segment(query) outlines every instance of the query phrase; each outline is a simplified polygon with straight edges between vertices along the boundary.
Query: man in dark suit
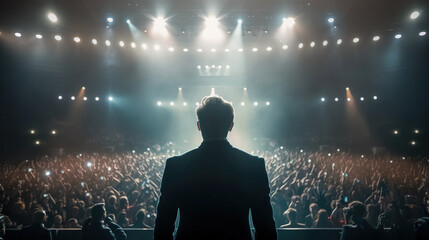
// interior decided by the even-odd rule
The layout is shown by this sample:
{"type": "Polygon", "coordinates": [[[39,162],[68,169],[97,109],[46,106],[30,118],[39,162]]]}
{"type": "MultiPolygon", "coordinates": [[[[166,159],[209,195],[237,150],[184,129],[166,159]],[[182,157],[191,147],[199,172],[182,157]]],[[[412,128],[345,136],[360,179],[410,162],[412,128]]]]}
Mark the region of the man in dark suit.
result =
{"type": "Polygon", "coordinates": [[[270,190],[264,159],[251,155],[232,147],[226,139],[228,131],[232,131],[234,112],[231,104],[218,96],[204,97],[196,111],[198,119],[197,126],[204,140],[200,147],[182,155],[170,158],[166,162],[161,188],[161,194],[158,205],[154,234],[155,240],[172,239],[175,226],[175,222],[178,208],[180,215],[179,224],[175,240],[202,239],[206,240],[215,239],[252,240],[249,224],[249,209],[251,212],[256,240],[269,240],[276,239],[277,235],[269,196],[270,190]]]}
{"type": "Polygon", "coordinates": [[[22,230],[23,231],[24,239],[33,240],[31,239],[38,240],[51,240],[52,238],[51,233],[45,226],[44,228],[44,224],[46,221],[47,217],[45,211],[41,210],[36,210],[33,214],[32,216],[33,224],[29,226],[24,227],[22,230]]]}

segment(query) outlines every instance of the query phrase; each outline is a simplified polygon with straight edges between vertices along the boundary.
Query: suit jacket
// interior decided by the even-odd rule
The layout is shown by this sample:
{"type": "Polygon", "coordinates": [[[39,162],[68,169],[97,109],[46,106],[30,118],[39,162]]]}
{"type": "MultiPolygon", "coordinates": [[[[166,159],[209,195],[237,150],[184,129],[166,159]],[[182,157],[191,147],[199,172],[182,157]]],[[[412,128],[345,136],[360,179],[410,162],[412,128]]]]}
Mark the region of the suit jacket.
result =
{"type": "Polygon", "coordinates": [[[180,213],[180,217],[176,240],[199,239],[221,239],[248,240],[252,239],[249,224],[249,210],[251,211],[253,223],[255,228],[255,238],[267,240],[276,239],[277,235],[269,195],[270,190],[264,159],[252,156],[231,146],[226,140],[221,141],[204,141],[200,147],[180,156],[173,157],[167,160],[161,186],[161,194],[158,205],[154,234],[155,240],[172,239],[178,209],[180,213]]]}
{"type": "Polygon", "coordinates": [[[102,222],[97,221],[93,221],[91,218],[87,218],[85,222],[82,227],[82,240],[123,240],[127,239],[127,236],[121,227],[113,222],[109,224],[109,227],[105,226],[102,222]]]}
{"type": "Polygon", "coordinates": [[[27,226],[22,229],[24,237],[24,239],[33,240],[51,240],[52,238],[51,233],[47,228],[43,226],[43,224],[38,223],[34,223],[34,224],[27,226]]]}
{"type": "Polygon", "coordinates": [[[342,229],[341,238],[341,240],[362,240],[360,239],[369,240],[374,240],[383,239],[383,231],[374,228],[365,220],[362,221],[362,222],[357,225],[344,225],[342,229]]]}

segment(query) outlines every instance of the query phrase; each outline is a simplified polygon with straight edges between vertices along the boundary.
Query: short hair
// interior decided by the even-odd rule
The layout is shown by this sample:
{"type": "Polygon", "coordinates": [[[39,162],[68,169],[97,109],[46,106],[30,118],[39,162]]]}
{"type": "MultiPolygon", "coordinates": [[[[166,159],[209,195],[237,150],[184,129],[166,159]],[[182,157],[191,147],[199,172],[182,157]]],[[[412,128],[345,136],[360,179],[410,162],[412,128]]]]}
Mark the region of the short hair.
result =
{"type": "Polygon", "coordinates": [[[46,214],[44,210],[36,210],[32,215],[33,222],[36,223],[43,223],[45,222],[46,214]]]}
{"type": "Polygon", "coordinates": [[[229,129],[233,121],[234,115],[234,110],[231,103],[225,100],[221,97],[216,95],[211,95],[203,98],[200,105],[196,108],[196,113],[200,126],[203,137],[216,137],[222,138],[226,137],[229,129]]]}
{"type": "Polygon", "coordinates": [[[142,209],[141,209],[135,214],[135,218],[137,222],[140,222],[144,220],[145,215],[146,215],[144,210],[142,209]]]}
{"type": "Polygon", "coordinates": [[[294,208],[289,208],[284,214],[287,216],[288,220],[292,221],[296,220],[297,212],[294,208]]]}
{"type": "Polygon", "coordinates": [[[364,216],[366,212],[366,208],[364,204],[362,202],[358,201],[354,201],[349,204],[349,206],[350,210],[353,216],[354,215],[356,217],[364,217],[364,216]]]}
{"type": "Polygon", "coordinates": [[[96,220],[100,220],[104,217],[106,212],[105,210],[104,203],[96,203],[91,209],[91,214],[92,218],[96,220]]]}

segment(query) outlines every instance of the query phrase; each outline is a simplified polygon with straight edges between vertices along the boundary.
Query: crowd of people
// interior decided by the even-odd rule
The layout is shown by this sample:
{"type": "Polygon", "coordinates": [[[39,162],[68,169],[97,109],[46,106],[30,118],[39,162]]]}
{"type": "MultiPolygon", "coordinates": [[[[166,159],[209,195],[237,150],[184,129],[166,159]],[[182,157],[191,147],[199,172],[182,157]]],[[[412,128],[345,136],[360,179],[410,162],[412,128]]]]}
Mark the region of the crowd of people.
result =
{"type": "MultiPolygon", "coordinates": [[[[413,158],[385,154],[371,155],[354,154],[336,149],[329,151],[311,151],[284,147],[269,141],[261,141],[259,150],[253,150],[253,154],[265,158],[266,168],[270,181],[272,203],[275,221],[278,227],[289,228],[325,228],[340,227],[350,222],[350,202],[361,201],[366,209],[365,218],[372,227],[380,226],[398,228],[404,231],[412,228],[415,221],[429,213],[429,189],[426,178],[429,174],[429,160],[422,157],[413,158]]],[[[25,160],[19,163],[2,162],[0,166],[0,217],[7,228],[21,228],[32,223],[32,213],[43,210],[47,216],[44,225],[49,228],[80,228],[91,214],[91,207],[97,203],[104,203],[107,215],[114,222],[123,228],[153,228],[156,215],[156,209],[165,161],[170,156],[181,154],[171,142],[163,146],[157,145],[141,150],[118,153],[84,153],[62,156],[45,156],[32,160],[25,160]]]]}

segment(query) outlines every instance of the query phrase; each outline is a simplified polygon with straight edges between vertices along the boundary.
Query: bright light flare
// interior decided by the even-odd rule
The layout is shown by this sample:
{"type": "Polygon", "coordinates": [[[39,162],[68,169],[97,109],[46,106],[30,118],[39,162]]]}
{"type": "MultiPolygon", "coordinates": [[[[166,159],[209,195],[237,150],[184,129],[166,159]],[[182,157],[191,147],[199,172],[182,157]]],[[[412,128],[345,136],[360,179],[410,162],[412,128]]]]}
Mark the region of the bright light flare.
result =
{"type": "Polygon", "coordinates": [[[63,97],[61,95],[57,97],[59,98],[57,99],[62,100],[63,97]]]}
{"type": "Polygon", "coordinates": [[[106,19],[108,23],[111,23],[115,20],[111,17],[109,17],[106,19]]]}
{"type": "Polygon", "coordinates": [[[353,40],[354,43],[358,43],[360,39],[356,37],[353,39],[353,40]]]}
{"type": "Polygon", "coordinates": [[[426,32],[425,31],[421,31],[419,34],[420,37],[421,35],[421,37],[426,35],[426,32]]]}
{"type": "Polygon", "coordinates": [[[290,17],[286,18],[283,18],[283,25],[284,23],[287,27],[292,28],[295,24],[296,22],[294,18],[290,17]]]}
{"type": "Polygon", "coordinates": [[[395,39],[399,39],[403,36],[400,34],[396,34],[395,37],[395,39]]]}
{"type": "Polygon", "coordinates": [[[415,11],[410,14],[410,18],[413,20],[419,17],[420,13],[417,11],[415,11]]]}
{"type": "Polygon", "coordinates": [[[327,21],[330,23],[332,23],[336,20],[332,17],[331,17],[327,19],[329,20],[327,21]]]}
{"type": "Polygon", "coordinates": [[[343,44],[342,43],[342,39],[338,39],[337,41],[337,45],[343,44]]]}
{"type": "Polygon", "coordinates": [[[58,20],[57,16],[53,13],[48,13],[47,18],[48,16],[48,18],[51,22],[56,23],[58,20]]]}
{"type": "Polygon", "coordinates": [[[126,44],[122,41],[119,41],[119,45],[120,47],[124,47],[125,45],[126,44]]]}
{"type": "Polygon", "coordinates": [[[154,19],[153,22],[152,32],[155,34],[159,34],[165,37],[169,34],[168,33],[166,26],[167,26],[166,19],[165,19],[161,17],[158,17],[154,19]]]}
{"type": "Polygon", "coordinates": [[[112,98],[114,97],[109,96],[108,99],[111,103],[114,99],[112,98]]]}
{"type": "Polygon", "coordinates": [[[328,45],[328,41],[326,40],[324,40],[322,44],[324,45],[322,46],[327,46],[328,45]]]}
{"type": "Polygon", "coordinates": [[[73,40],[77,43],[78,43],[82,40],[78,37],[74,37],[73,40]]]}
{"type": "Polygon", "coordinates": [[[50,176],[51,174],[51,172],[49,171],[45,171],[45,176],[50,176]]]}
{"type": "Polygon", "coordinates": [[[36,34],[35,37],[38,39],[42,39],[44,37],[40,34],[36,34]]]}
{"type": "Polygon", "coordinates": [[[22,37],[22,34],[18,32],[17,31],[14,35],[19,38],[22,37]]]}
{"type": "Polygon", "coordinates": [[[55,35],[54,39],[55,37],[55,40],[60,41],[62,40],[62,37],[59,35],[55,35]]]}

